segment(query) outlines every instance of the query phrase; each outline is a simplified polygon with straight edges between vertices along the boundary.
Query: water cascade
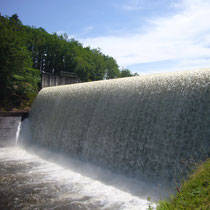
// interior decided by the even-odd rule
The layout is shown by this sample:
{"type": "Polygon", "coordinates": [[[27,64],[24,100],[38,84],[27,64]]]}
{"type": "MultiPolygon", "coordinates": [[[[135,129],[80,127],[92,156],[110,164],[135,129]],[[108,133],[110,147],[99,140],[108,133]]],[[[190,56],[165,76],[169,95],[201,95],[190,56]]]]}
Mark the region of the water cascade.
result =
{"type": "Polygon", "coordinates": [[[21,143],[38,145],[53,151],[64,153],[83,162],[88,162],[121,174],[138,179],[148,179],[158,183],[163,182],[174,183],[187,174],[194,164],[210,156],[210,149],[209,145],[210,137],[210,69],[203,69],[201,70],[189,71],[174,73],[158,74],[118,79],[85,83],[55,87],[45,88],[40,91],[31,109],[27,124],[21,131],[21,143]]]}
{"type": "Polygon", "coordinates": [[[19,121],[18,124],[16,133],[15,138],[15,143],[17,146],[18,142],[20,132],[21,122],[22,121],[19,121]]]}

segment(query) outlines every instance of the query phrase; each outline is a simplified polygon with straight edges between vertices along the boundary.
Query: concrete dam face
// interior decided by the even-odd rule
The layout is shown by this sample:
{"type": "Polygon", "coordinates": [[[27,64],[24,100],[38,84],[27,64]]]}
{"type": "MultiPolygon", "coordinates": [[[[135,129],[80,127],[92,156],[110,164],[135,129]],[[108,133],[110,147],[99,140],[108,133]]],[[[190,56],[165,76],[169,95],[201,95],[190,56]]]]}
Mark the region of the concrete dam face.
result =
{"type": "Polygon", "coordinates": [[[210,69],[199,70],[173,73],[159,74],[85,83],[65,86],[45,88],[39,93],[31,109],[27,123],[22,128],[20,141],[24,144],[31,144],[38,145],[53,151],[64,153],[74,158],[111,170],[111,171],[139,179],[145,179],[154,181],[158,183],[163,182],[174,183],[185,177],[196,163],[205,159],[210,156],[210,146],[209,148],[210,137],[210,69]]]}

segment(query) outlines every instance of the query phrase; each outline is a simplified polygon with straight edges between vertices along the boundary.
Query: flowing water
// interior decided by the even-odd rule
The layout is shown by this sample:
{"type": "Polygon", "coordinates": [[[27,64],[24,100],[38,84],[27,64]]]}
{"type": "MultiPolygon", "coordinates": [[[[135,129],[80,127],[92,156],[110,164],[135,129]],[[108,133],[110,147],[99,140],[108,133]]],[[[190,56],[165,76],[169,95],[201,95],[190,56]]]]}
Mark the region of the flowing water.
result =
{"type": "Polygon", "coordinates": [[[20,120],[18,123],[18,125],[15,138],[15,143],[17,146],[19,137],[20,132],[21,122],[20,120]]]}
{"type": "MultiPolygon", "coordinates": [[[[60,206],[59,202],[70,205],[77,203],[72,209],[82,208],[93,209],[146,209],[148,202],[146,198],[150,197],[154,200],[165,197],[179,184],[181,179],[186,176],[197,163],[210,156],[210,69],[199,70],[174,73],[160,74],[94,82],[47,88],[42,89],[35,101],[30,111],[29,118],[22,123],[19,142],[26,149],[15,148],[13,152],[8,152],[5,147],[2,151],[1,161],[17,161],[21,163],[28,162],[31,168],[28,173],[34,175],[29,177],[29,182],[41,184],[51,183],[47,188],[50,197],[45,199],[49,205],[60,206]],[[54,197],[52,188],[59,189],[54,197]]],[[[69,205],[66,209],[71,209],[69,205]]]]}
{"type": "Polygon", "coordinates": [[[51,149],[53,151],[65,153],[72,157],[112,170],[114,172],[127,175],[139,179],[147,179],[151,181],[160,182],[176,183],[188,173],[194,163],[204,159],[209,156],[210,150],[209,146],[210,134],[210,69],[204,69],[202,70],[163,74],[159,74],[104,81],[85,83],[73,85],[44,88],[39,94],[34,103],[30,112],[28,126],[25,130],[29,131],[30,137],[27,137],[27,143],[30,138],[30,143],[51,149]]]}
{"type": "MultiPolygon", "coordinates": [[[[124,177],[115,175],[105,170],[92,166],[70,159],[66,160],[56,154],[54,158],[59,159],[62,163],[57,164],[55,161],[49,159],[51,155],[45,151],[45,159],[41,158],[35,154],[36,150],[34,152],[30,151],[30,153],[19,147],[8,147],[6,148],[0,148],[0,209],[44,209],[89,210],[103,209],[110,210],[127,209],[132,210],[146,209],[150,204],[146,198],[149,188],[143,183],[134,180],[130,180],[124,177]],[[84,175],[85,173],[92,174],[92,179],[90,176],[84,175]],[[117,185],[123,187],[123,190],[119,189],[117,185]],[[46,160],[46,152],[47,154],[48,160],[46,160]],[[106,179],[106,184],[103,183],[106,179]],[[98,175],[100,179],[97,178],[98,175]]],[[[153,195],[156,190],[154,186],[150,185],[150,190],[154,190],[153,195]]]]}

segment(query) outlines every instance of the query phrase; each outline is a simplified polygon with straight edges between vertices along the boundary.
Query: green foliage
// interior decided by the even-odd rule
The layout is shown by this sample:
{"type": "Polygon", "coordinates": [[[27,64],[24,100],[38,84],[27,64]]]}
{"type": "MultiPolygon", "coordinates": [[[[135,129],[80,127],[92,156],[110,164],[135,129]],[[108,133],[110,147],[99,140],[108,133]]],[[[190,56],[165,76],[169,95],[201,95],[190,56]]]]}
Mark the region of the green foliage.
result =
{"type": "Polygon", "coordinates": [[[56,33],[52,34],[47,33],[44,29],[40,28],[35,28],[25,27],[24,29],[27,34],[27,46],[32,55],[33,64],[33,68],[39,69],[41,72],[45,72],[49,73],[58,74],[62,71],[69,72],[77,74],[81,81],[91,81],[100,80],[104,79],[106,74],[108,75],[107,79],[110,78],[116,78],[120,76],[118,66],[116,62],[113,58],[106,56],[101,53],[99,49],[91,49],[88,47],[84,48],[81,43],[73,39],[69,40],[66,34],[58,36],[56,33]]]}
{"type": "Polygon", "coordinates": [[[111,57],[105,55],[98,49],[90,49],[90,47],[83,47],[81,43],[73,39],[69,40],[67,34],[61,35],[47,33],[43,28],[36,28],[28,26],[24,26],[16,13],[10,17],[6,17],[0,16],[0,86],[1,90],[0,95],[1,99],[0,106],[6,106],[10,105],[16,107],[22,104],[30,104],[38,91],[38,85],[40,81],[40,72],[44,72],[56,74],[60,75],[60,72],[68,72],[76,74],[82,82],[116,78],[129,76],[133,76],[129,70],[127,69],[120,71],[116,61],[111,57]]]}
{"type": "Polygon", "coordinates": [[[176,193],[176,195],[171,197],[168,201],[160,201],[158,205],[157,210],[190,210],[194,209],[201,210],[205,210],[210,209],[210,159],[208,159],[201,165],[200,165],[193,175],[192,175],[188,181],[185,181],[181,187],[181,191],[176,193]]]}
{"type": "Polygon", "coordinates": [[[31,74],[29,72],[32,65],[31,55],[26,46],[21,30],[23,26],[17,15],[16,14],[11,17],[7,18],[0,16],[0,90],[1,88],[0,95],[1,99],[0,104],[2,106],[6,106],[8,107],[13,106],[17,107],[22,105],[23,99],[30,101],[32,96],[37,92],[37,82],[35,85],[34,80],[38,81],[37,78],[33,78],[29,79],[31,74]],[[29,94],[29,89],[26,90],[24,89],[29,86],[31,90],[29,94]]]}
{"type": "Polygon", "coordinates": [[[147,203],[148,207],[147,205],[147,210],[155,210],[154,203],[152,202],[150,197],[148,197],[147,199],[148,201],[148,205],[147,203]]]}
{"type": "Polygon", "coordinates": [[[129,69],[123,69],[122,71],[121,69],[120,76],[121,77],[128,77],[133,76],[129,69]]]}

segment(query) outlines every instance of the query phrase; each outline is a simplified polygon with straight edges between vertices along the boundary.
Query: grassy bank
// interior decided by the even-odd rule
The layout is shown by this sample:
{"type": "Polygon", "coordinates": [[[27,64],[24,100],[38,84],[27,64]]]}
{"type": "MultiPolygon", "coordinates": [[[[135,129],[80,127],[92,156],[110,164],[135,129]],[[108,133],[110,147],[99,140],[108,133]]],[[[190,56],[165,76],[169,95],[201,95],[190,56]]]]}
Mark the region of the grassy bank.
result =
{"type": "Polygon", "coordinates": [[[199,166],[195,172],[191,175],[189,180],[184,182],[181,187],[180,192],[177,192],[176,196],[171,196],[170,200],[164,201],[160,201],[158,205],[157,210],[209,210],[210,208],[210,159],[207,159],[204,163],[199,166]]]}

